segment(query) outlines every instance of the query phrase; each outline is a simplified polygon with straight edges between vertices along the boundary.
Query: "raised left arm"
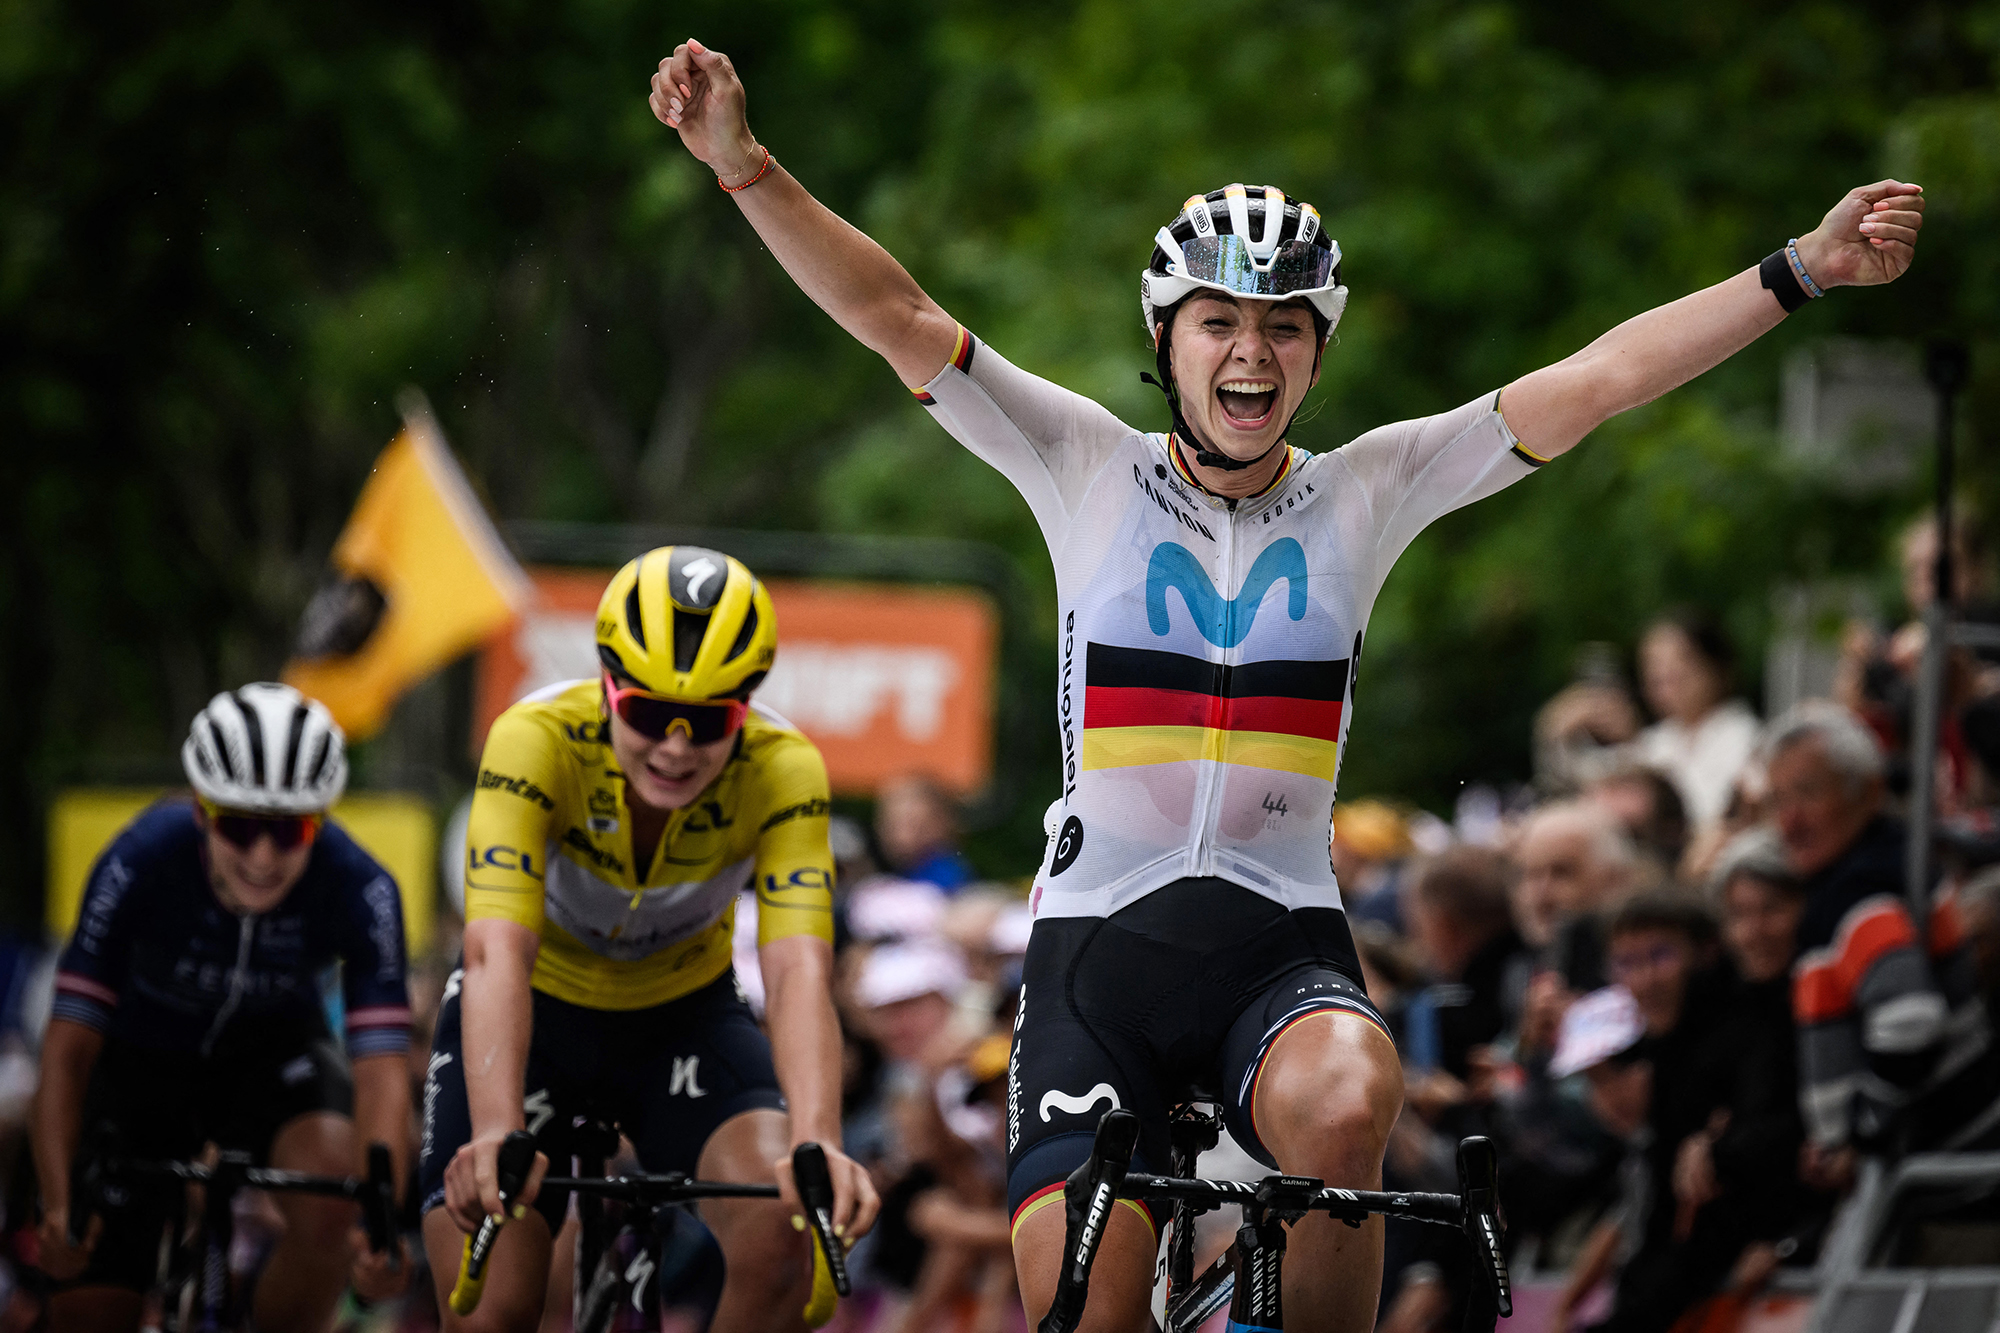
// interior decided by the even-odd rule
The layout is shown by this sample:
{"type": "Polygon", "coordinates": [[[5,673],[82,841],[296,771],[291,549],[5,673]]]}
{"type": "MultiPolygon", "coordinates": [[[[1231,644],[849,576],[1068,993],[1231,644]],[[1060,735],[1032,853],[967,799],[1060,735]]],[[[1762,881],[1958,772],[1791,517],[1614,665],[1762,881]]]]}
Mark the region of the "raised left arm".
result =
{"type": "MultiPolygon", "coordinates": [[[[1777,325],[1788,312],[1754,267],[1713,286],[1627,320],[1570,357],[1520,378],[1503,389],[1499,406],[1509,427],[1528,450],[1545,459],[1566,452],[1603,421],[1658,397],[1716,365],[1777,325]]],[[[1877,285],[1898,278],[1912,262],[1924,204],[1919,187],[1887,179],[1849,192],[1810,234],[1798,239],[1797,254],[1811,280],[1823,291],[1835,287],[1877,285]]]]}

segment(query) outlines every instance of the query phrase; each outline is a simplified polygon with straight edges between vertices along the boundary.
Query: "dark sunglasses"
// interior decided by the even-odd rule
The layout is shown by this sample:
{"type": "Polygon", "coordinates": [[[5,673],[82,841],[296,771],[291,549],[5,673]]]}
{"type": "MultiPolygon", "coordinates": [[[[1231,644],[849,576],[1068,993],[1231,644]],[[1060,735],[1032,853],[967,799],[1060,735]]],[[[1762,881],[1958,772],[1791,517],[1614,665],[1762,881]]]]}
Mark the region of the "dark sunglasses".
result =
{"type": "Polygon", "coordinates": [[[247,853],[261,838],[269,838],[278,851],[290,851],[313,842],[320,823],[320,815],[263,815],[226,810],[203,801],[202,806],[210,827],[233,846],[247,853]]]}
{"type": "Polygon", "coordinates": [[[728,738],[742,727],[749,707],[744,700],[688,701],[666,697],[634,687],[620,689],[608,671],[601,673],[608,706],[628,726],[648,741],[661,742],[677,727],[682,728],[692,744],[707,745],[728,738]]]}

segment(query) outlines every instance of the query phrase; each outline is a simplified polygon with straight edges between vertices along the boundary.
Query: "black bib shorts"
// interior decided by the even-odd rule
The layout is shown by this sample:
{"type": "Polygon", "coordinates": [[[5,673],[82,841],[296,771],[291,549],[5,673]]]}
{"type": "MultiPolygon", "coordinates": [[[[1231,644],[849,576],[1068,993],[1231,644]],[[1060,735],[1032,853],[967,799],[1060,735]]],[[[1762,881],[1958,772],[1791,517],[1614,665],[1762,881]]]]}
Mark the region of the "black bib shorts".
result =
{"type": "MultiPolygon", "coordinates": [[[[568,1174],[577,1153],[575,1130],[592,1120],[609,1121],[631,1139],[646,1172],[693,1174],[702,1148],[715,1129],[738,1113],[755,1109],[785,1109],[766,1039],[731,970],[697,991],[650,1008],[627,1011],[589,1009],[533,991],[533,1030],[526,1071],[524,1121],[551,1162],[551,1174],[568,1174]]],[[[423,1212],[443,1204],[445,1168],[472,1135],[462,1054],[460,972],[453,972],[441,1004],[425,1083],[419,1176],[423,1212]]],[[[534,1201],[553,1234],[561,1229],[569,1192],[544,1189],[534,1201]]],[[[602,1163],[587,1162],[584,1173],[594,1173],[602,1163]]]]}
{"type": "Polygon", "coordinates": [[[1044,1202],[1059,1200],[1062,1182],[1088,1158],[1099,1117],[1114,1106],[1137,1113],[1142,1127],[1132,1169],[1160,1173],[1170,1170],[1169,1114],[1196,1090],[1219,1101],[1229,1133],[1246,1151],[1275,1169],[1276,1164],[1254,1131],[1256,1081],[1271,1047],[1288,1026],[1311,1014],[1333,1009],[1355,1013],[1389,1030],[1367,995],[1345,913],[1335,908],[1290,909],[1225,880],[1205,878],[1176,880],[1108,918],[1042,918],[1035,923],[1028,948],[1009,1073],[1008,1137],[1009,1209],[1015,1225],[1044,1202]]]}

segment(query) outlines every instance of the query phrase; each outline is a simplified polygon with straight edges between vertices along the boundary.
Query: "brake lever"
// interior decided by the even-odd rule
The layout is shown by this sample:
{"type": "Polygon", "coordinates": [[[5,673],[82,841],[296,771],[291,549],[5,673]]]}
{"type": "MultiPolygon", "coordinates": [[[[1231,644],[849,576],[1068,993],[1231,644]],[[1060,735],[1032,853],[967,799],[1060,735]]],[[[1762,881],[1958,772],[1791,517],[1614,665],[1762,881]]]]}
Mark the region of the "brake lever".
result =
{"type": "Polygon", "coordinates": [[[836,1292],[842,1297],[850,1296],[851,1288],[845,1260],[845,1248],[840,1238],[834,1234],[832,1216],[835,1196],[826,1155],[818,1143],[801,1143],[793,1150],[792,1161],[794,1183],[805,1210],[807,1221],[817,1244],[824,1253],[836,1292]]]}
{"type": "Polygon", "coordinates": [[[367,1168],[362,1203],[363,1221],[371,1253],[389,1253],[392,1270],[400,1267],[400,1258],[395,1247],[396,1225],[393,1164],[389,1148],[380,1142],[370,1142],[367,1156],[367,1168]]]}
{"type": "Polygon", "coordinates": [[[98,1206],[103,1184],[103,1170],[100,1158],[92,1156],[73,1176],[70,1205],[67,1217],[67,1232],[70,1243],[80,1248],[86,1241],[90,1222],[98,1206]]]}
{"type": "Polygon", "coordinates": [[[525,1211],[513,1201],[523,1192],[535,1159],[535,1140],[527,1131],[518,1130],[509,1134],[501,1145],[496,1163],[501,1212],[482,1219],[478,1232],[466,1240],[462,1256],[460,1272],[448,1299],[451,1309],[462,1318],[470,1315],[477,1307],[483,1292],[484,1270],[501,1228],[510,1216],[525,1211]]]}
{"type": "Polygon", "coordinates": [[[1502,1247],[1503,1232],[1499,1212],[1497,1152],[1491,1140],[1480,1135],[1463,1139],[1458,1147],[1457,1163],[1462,1210],[1461,1225],[1477,1252],[1478,1264],[1498,1318],[1512,1315],[1510,1282],[1502,1247]]]}
{"type": "Polygon", "coordinates": [[[1114,1108],[1101,1117],[1094,1139],[1091,1157],[1071,1174],[1064,1186],[1066,1234],[1066,1250],[1056,1292],[1049,1310],[1037,1327],[1037,1333],[1070,1333],[1082,1316],[1087,1301],[1089,1275],[1135,1149],[1140,1128],[1138,1118],[1130,1111],[1114,1108]]]}

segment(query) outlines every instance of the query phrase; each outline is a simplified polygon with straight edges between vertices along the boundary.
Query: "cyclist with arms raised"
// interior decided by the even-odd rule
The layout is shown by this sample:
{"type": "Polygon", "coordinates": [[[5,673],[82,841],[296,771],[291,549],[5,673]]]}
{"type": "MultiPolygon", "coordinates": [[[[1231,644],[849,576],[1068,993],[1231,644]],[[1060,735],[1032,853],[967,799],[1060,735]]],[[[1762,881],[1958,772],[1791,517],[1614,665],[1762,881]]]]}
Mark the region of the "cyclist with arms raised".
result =
{"type": "Polygon", "coordinates": [[[775,660],[776,626],[769,594],[738,560],[694,546],[654,549],[625,566],[604,590],[595,624],[601,675],[540,690],[503,713],[488,735],[469,822],[464,963],[447,985],[426,1081],[421,1174],[425,1240],[449,1329],[526,1333],[542,1320],[553,1237],[562,1229],[568,1193],[537,1188],[551,1160],[568,1167],[577,1117],[611,1120],[631,1139],[646,1170],[749,1183],[780,1182],[790,1204],[713,1200],[701,1209],[728,1263],[715,1329],[798,1329],[810,1282],[804,1239],[791,1229],[790,1149],[809,1140],[825,1147],[836,1195],[834,1223],[850,1237],[868,1229],[878,1204],[865,1172],[840,1152],[840,1036],[830,993],[832,857],[828,845],[829,788],[824,763],[809,739],[748,699],[775,660]],[[506,1134],[528,1128],[539,1146],[525,1217],[501,1231],[479,1308],[462,1320],[447,1307],[464,1237],[499,1208],[496,1156],[506,1134]],[[761,1032],[730,967],[736,893],[754,883],[770,1039],[761,1032]]]}
{"type": "MultiPolygon", "coordinates": [[[[55,1333],[127,1333],[140,1327],[144,1296],[155,1284],[162,1229],[176,1211],[173,1198],[131,1188],[118,1207],[103,1206],[79,1248],[69,1240],[73,1169],[99,1155],[186,1161],[209,1144],[252,1152],[261,1164],[320,1175],[362,1175],[367,1142],[386,1143],[400,1168],[409,1150],[408,1001],[400,893],[393,879],[325,813],[344,789],[347,773],[341,733],[325,707],[280,684],[253,684],[216,696],[194,720],[181,759],[197,799],[156,803],[122,831],[92,869],[74,935],[61,956],[31,1130],[43,1205],[39,1264],[60,1284],[49,1309],[55,1333]],[[342,967],[346,1052],[330,1035],[319,978],[336,960],[342,967]]],[[[286,1193],[275,1197],[287,1226],[248,1303],[253,1323],[273,1333],[316,1333],[327,1326],[350,1275],[363,1290],[384,1295],[388,1262],[361,1252],[353,1204],[286,1193]]]]}
{"type": "MultiPolygon", "coordinates": [[[[1365,994],[1326,850],[1338,761],[1367,614],[1394,560],[1429,521],[1525,477],[1615,414],[1653,399],[1735,353],[1825,286],[1889,282],[1910,264],[1923,204],[1915,188],[1889,180],[1850,192],[1811,233],[1758,267],[1624,323],[1578,353],[1447,413],[1382,427],[1319,457],[1284,443],[1346,301],[1336,246],[1313,209],[1274,190],[1235,186],[1192,198],[1155,238],[1140,297],[1174,424],[1170,436],[1135,431],[1090,401],[1013,367],[943,312],[884,250],[819,204],[750,134],[743,87],[725,56],[689,41],[658,67],[651,108],[707,164],[793,280],[848,331],[883,357],[948,431],[1013,481],[1033,510],[1054,557],[1060,604],[1059,722],[1064,760],[1061,818],[1042,871],[1011,1074],[1010,1183],[1017,1264],[1031,1320],[1048,1308],[1062,1253],[1061,1181],[1088,1153],[1096,1119],[1113,1104],[1139,1114],[1144,1169],[1165,1169],[1168,1107],[1192,1085],[1212,1090],[1242,1146],[1286,1171],[1350,1188],[1378,1187],[1383,1148],[1403,1095],[1396,1050],[1365,994]]],[[[1283,1298],[1292,1329],[1369,1329],[1375,1321],[1383,1232],[1310,1218],[1294,1230],[1283,1298]]],[[[1144,1328],[1156,1244],[1151,1219],[1138,1204],[1113,1211],[1083,1326],[1122,1330],[1144,1328]]]]}

